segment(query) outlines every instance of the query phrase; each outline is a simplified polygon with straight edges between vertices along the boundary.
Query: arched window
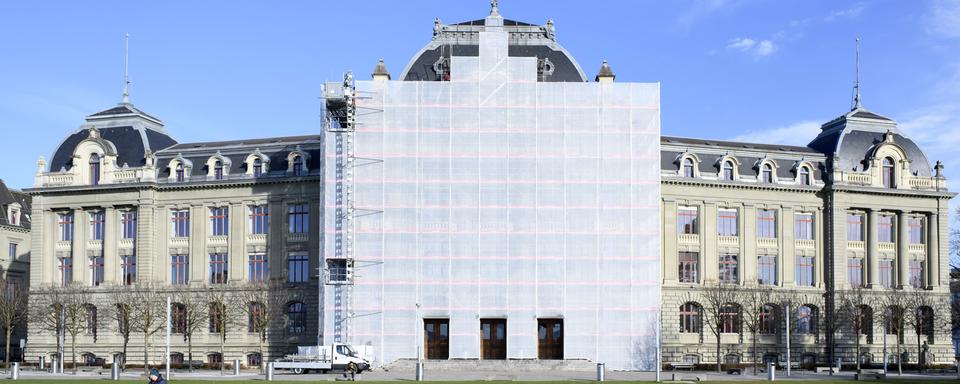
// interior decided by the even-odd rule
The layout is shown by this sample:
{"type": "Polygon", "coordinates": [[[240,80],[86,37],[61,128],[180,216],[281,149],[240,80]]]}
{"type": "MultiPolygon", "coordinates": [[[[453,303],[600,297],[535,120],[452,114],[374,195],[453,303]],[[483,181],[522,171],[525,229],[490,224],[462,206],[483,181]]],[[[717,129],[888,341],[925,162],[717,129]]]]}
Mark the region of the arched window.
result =
{"type": "Polygon", "coordinates": [[[932,343],[934,336],[934,313],[931,307],[926,306],[922,306],[916,309],[916,324],[919,324],[919,334],[927,336],[928,342],[932,343]]]}
{"type": "Polygon", "coordinates": [[[184,357],[183,353],[177,352],[173,352],[169,354],[170,358],[170,364],[175,366],[179,366],[183,364],[184,362],[184,357]]]}
{"type": "Polygon", "coordinates": [[[811,179],[810,172],[809,168],[805,166],[801,166],[800,168],[799,166],[799,180],[801,185],[811,185],[811,179]]]}
{"type": "Polygon", "coordinates": [[[263,161],[258,157],[253,160],[253,173],[254,177],[259,177],[262,175],[263,167],[263,161]]]}
{"type": "Polygon", "coordinates": [[[779,323],[777,320],[777,307],[771,304],[766,304],[761,308],[760,317],[760,325],[759,330],[760,334],[774,334],[777,332],[779,323]]]}
{"type": "Polygon", "coordinates": [[[816,333],[817,317],[817,308],[810,305],[803,305],[798,308],[797,327],[797,333],[801,334],[810,335],[816,333]]]}
{"type": "Polygon", "coordinates": [[[209,329],[209,333],[220,333],[223,328],[225,320],[224,317],[224,309],[222,304],[211,302],[208,307],[209,329]]]}
{"type": "Polygon", "coordinates": [[[722,165],[722,176],[723,180],[731,181],[734,180],[735,173],[734,170],[734,163],[729,160],[725,160],[722,165]]]}
{"type": "Polygon", "coordinates": [[[680,333],[700,333],[702,328],[701,317],[701,308],[698,304],[691,302],[687,302],[680,306],[680,333]]]}
{"type": "Polygon", "coordinates": [[[99,155],[95,153],[90,155],[89,160],[90,184],[93,185],[99,185],[101,178],[101,159],[99,155]]]}
{"type": "Polygon", "coordinates": [[[183,164],[184,163],[178,162],[175,169],[175,178],[177,182],[183,182],[185,179],[185,172],[183,164]]]}
{"type": "Polygon", "coordinates": [[[85,325],[87,333],[95,336],[97,333],[97,327],[98,323],[97,314],[97,308],[92,304],[84,304],[85,314],[85,325]]]}
{"type": "Polygon", "coordinates": [[[222,364],[223,362],[223,358],[221,354],[219,353],[211,353],[207,355],[207,363],[212,366],[222,364]]]}
{"type": "Polygon", "coordinates": [[[121,334],[128,334],[130,331],[130,321],[131,313],[128,304],[117,304],[116,307],[117,328],[117,332],[121,334]]]}
{"type": "Polygon", "coordinates": [[[293,174],[296,176],[302,176],[304,173],[304,164],[303,157],[298,155],[293,158],[293,174]]]}
{"type": "Polygon", "coordinates": [[[221,160],[217,160],[214,164],[214,178],[217,180],[222,180],[223,178],[223,164],[221,160]]]}
{"type": "Polygon", "coordinates": [[[769,164],[763,164],[761,168],[761,181],[764,183],[773,183],[773,169],[771,165],[769,164]]]}
{"type": "Polygon", "coordinates": [[[694,165],[694,161],[689,157],[683,159],[682,164],[682,169],[683,177],[691,178],[695,177],[694,165]]]}
{"type": "Polygon", "coordinates": [[[179,303],[173,303],[171,307],[171,323],[172,332],[181,334],[186,333],[187,323],[187,308],[185,304],[179,303]]]}
{"type": "Polygon", "coordinates": [[[895,172],[894,165],[894,160],[889,157],[885,157],[882,162],[882,176],[883,186],[886,188],[895,188],[894,181],[895,172]]]}
{"type": "Polygon", "coordinates": [[[871,307],[866,305],[861,305],[857,307],[856,320],[855,324],[858,334],[866,336],[868,344],[872,341],[873,327],[873,311],[871,307]]]}
{"type": "Polygon", "coordinates": [[[729,303],[720,308],[721,320],[721,333],[740,333],[741,325],[741,313],[740,308],[737,304],[729,303]]]}
{"type": "Polygon", "coordinates": [[[296,334],[304,332],[305,326],[306,307],[304,303],[300,302],[294,302],[289,304],[287,313],[288,319],[288,333],[296,334]]]}
{"type": "Polygon", "coordinates": [[[257,302],[250,302],[248,305],[248,332],[257,333],[263,328],[266,314],[264,304],[257,302]]]}
{"type": "Polygon", "coordinates": [[[900,335],[903,324],[902,311],[898,306],[889,306],[884,311],[884,329],[887,334],[900,335]]]}

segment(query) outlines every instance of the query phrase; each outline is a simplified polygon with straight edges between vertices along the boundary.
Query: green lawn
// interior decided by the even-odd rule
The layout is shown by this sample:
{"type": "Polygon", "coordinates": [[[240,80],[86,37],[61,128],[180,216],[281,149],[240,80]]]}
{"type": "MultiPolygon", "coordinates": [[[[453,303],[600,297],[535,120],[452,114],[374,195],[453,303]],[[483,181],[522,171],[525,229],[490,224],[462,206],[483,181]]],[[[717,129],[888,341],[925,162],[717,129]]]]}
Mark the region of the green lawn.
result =
{"type": "MultiPolygon", "coordinates": [[[[104,384],[111,381],[104,379],[93,380],[89,379],[69,379],[53,380],[45,378],[21,378],[21,380],[28,381],[32,384],[104,384]]],[[[192,380],[172,380],[170,384],[208,384],[218,382],[228,383],[251,382],[266,382],[261,379],[234,379],[218,380],[214,379],[204,380],[190,379],[192,380]]],[[[432,384],[503,384],[516,383],[516,381],[427,381],[432,384]]],[[[700,383],[709,384],[760,383],[769,383],[768,381],[756,380],[727,380],[723,381],[705,381],[700,383]]],[[[955,384],[959,381],[945,378],[941,379],[926,379],[918,380],[912,377],[912,381],[920,381],[925,384],[934,384],[945,383],[955,384]]],[[[800,380],[808,383],[814,381],[818,384],[849,384],[855,382],[851,380],[809,380],[800,380]]],[[[277,384],[298,384],[315,383],[315,380],[296,380],[294,381],[276,381],[270,382],[277,384]]],[[[569,381],[532,381],[538,384],[585,382],[584,380],[571,380],[569,381]]],[[[147,380],[120,380],[116,383],[129,384],[145,384],[147,380]]],[[[906,379],[889,379],[891,380],[872,381],[878,383],[903,383],[906,379]]],[[[402,381],[371,381],[363,380],[358,383],[388,383],[395,384],[402,381]]],[[[637,381],[615,381],[619,383],[646,383],[637,381]]],[[[791,381],[778,379],[777,381],[791,381]]]]}

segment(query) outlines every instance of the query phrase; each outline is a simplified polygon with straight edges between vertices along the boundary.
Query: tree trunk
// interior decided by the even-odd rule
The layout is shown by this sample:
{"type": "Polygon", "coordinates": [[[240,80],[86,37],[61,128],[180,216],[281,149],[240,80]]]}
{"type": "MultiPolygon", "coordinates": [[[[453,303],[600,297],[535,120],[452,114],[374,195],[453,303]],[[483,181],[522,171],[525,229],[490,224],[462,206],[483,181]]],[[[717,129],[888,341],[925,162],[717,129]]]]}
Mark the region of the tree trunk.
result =
{"type": "Polygon", "coordinates": [[[193,367],[192,362],[193,364],[192,353],[192,334],[187,336],[188,348],[188,370],[193,373],[193,367]]]}
{"type": "Polygon", "coordinates": [[[898,333],[896,339],[896,344],[897,362],[898,376],[902,376],[902,358],[900,340],[900,333],[898,333]]]}
{"type": "Polygon", "coordinates": [[[262,331],[261,337],[260,338],[259,343],[260,365],[260,371],[261,373],[265,373],[265,359],[263,346],[265,337],[265,331],[262,331]]]}
{"type": "Polygon", "coordinates": [[[71,340],[71,358],[73,366],[73,372],[75,376],[78,372],[78,368],[76,358],[76,351],[75,353],[76,347],[76,335],[72,333],[71,340]]]}
{"type": "Polygon", "coordinates": [[[716,365],[716,372],[722,372],[721,347],[720,333],[716,333],[716,360],[717,358],[716,365]]]}
{"type": "Polygon", "coordinates": [[[855,355],[856,363],[856,369],[859,374],[860,368],[861,370],[860,361],[861,352],[860,345],[860,336],[859,331],[858,331],[855,336],[856,340],[856,357],[855,355]]]}
{"type": "Polygon", "coordinates": [[[920,339],[920,334],[917,334],[917,341],[918,353],[917,357],[918,367],[919,374],[923,372],[923,366],[921,363],[921,353],[922,343],[920,339]]]}
{"type": "Polygon", "coordinates": [[[220,350],[220,355],[221,359],[220,366],[220,371],[221,375],[225,375],[225,362],[226,360],[224,354],[224,341],[222,336],[221,335],[220,350]]]}
{"type": "Polygon", "coordinates": [[[123,372],[125,368],[125,364],[126,360],[129,340],[129,335],[126,335],[124,338],[122,354],[119,364],[120,364],[119,368],[120,372],[123,372]]]}
{"type": "Polygon", "coordinates": [[[756,377],[757,373],[758,368],[757,359],[757,334],[755,330],[753,333],[752,331],[752,337],[753,359],[753,373],[756,377]]]}
{"type": "Polygon", "coordinates": [[[149,361],[148,350],[149,346],[148,345],[148,341],[149,337],[147,333],[145,331],[144,338],[143,348],[144,350],[144,370],[145,374],[149,374],[149,368],[148,359],[149,361]]]}
{"type": "Polygon", "coordinates": [[[9,369],[10,359],[10,345],[12,332],[12,328],[8,325],[6,328],[5,356],[6,356],[5,361],[5,369],[9,369]]]}

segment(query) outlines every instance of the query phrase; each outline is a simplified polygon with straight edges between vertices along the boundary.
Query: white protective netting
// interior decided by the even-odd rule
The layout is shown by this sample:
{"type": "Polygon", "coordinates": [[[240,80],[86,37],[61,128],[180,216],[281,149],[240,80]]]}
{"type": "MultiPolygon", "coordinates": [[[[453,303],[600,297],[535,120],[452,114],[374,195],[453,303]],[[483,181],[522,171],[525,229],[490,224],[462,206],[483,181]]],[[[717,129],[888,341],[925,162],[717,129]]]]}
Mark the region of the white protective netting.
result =
{"type": "MultiPolygon", "coordinates": [[[[352,291],[348,342],[368,346],[378,366],[403,358],[415,358],[422,335],[422,318],[449,318],[449,358],[480,358],[479,318],[507,319],[507,358],[538,358],[537,318],[563,318],[563,358],[605,362],[610,369],[653,369],[660,302],[659,270],[659,85],[634,83],[537,83],[536,57],[508,57],[506,32],[482,32],[479,57],[454,57],[451,61],[452,82],[357,81],[358,109],[354,148],[354,229],[355,285],[352,291]]],[[[326,211],[333,212],[333,140],[328,137],[326,211]]],[[[326,290],[325,340],[333,340],[332,289],[326,290]]],[[[326,215],[325,255],[333,255],[333,217],[326,215]]]]}

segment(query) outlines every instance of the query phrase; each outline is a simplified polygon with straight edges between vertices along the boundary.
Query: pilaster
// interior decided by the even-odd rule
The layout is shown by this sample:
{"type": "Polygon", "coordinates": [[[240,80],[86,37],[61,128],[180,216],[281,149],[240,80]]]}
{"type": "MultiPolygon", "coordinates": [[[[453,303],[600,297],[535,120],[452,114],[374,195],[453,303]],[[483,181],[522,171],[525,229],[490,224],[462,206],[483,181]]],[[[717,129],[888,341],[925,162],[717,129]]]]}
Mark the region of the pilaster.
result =
{"type": "Polygon", "coordinates": [[[718,240],[718,230],[717,226],[718,208],[716,202],[706,202],[704,206],[701,225],[703,230],[700,235],[701,242],[700,259],[700,282],[715,281],[719,279],[718,240]]]}
{"type": "Polygon", "coordinates": [[[908,228],[907,219],[907,212],[903,211],[899,211],[897,215],[898,221],[896,228],[897,238],[897,252],[898,268],[897,273],[898,277],[898,281],[900,288],[909,286],[909,269],[908,234],[905,228],[908,228]]]}
{"type": "Polygon", "coordinates": [[[938,233],[938,218],[937,214],[931,213],[927,213],[925,219],[927,227],[926,244],[927,286],[934,288],[940,286],[939,271],[940,263],[938,233]]]}
{"type": "Polygon", "coordinates": [[[664,282],[674,283],[678,283],[677,239],[678,235],[677,228],[677,202],[664,200],[663,205],[663,226],[662,233],[663,261],[662,266],[663,270],[664,282]]]}
{"type": "Polygon", "coordinates": [[[108,285],[121,281],[118,271],[119,267],[118,248],[118,244],[120,236],[120,226],[118,225],[120,218],[117,210],[113,207],[108,207],[104,209],[105,221],[105,230],[102,244],[104,260],[104,282],[108,285]]]}
{"type": "Polygon", "coordinates": [[[241,281],[245,279],[246,273],[243,272],[246,268],[246,251],[244,248],[245,231],[244,224],[244,212],[242,204],[231,204],[229,207],[228,250],[229,266],[229,281],[241,281]]]}
{"type": "Polygon", "coordinates": [[[778,223],[778,236],[781,243],[781,253],[780,258],[781,262],[778,264],[781,286],[788,287],[795,287],[795,281],[795,209],[792,207],[783,207],[781,211],[781,219],[778,223]]]}
{"type": "Polygon", "coordinates": [[[756,206],[752,204],[745,204],[741,221],[741,226],[742,252],[740,256],[742,268],[743,283],[748,284],[755,284],[757,281],[757,256],[757,243],[756,206]]]}
{"type": "Polygon", "coordinates": [[[879,227],[878,212],[874,209],[868,210],[867,225],[867,233],[866,254],[868,265],[868,286],[874,289],[880,289],[879,274],[879,238],[878,240],[879,227]]]}
{"type": "Polygon", "coordinates": [[[86,246],[89,236],[87,232],[89,224],[89,216],[86,211],[81,208],[77,208],[73,210],[74,220],[74,225],[72,239],[72,251],[73,272],[72,281],[74,284],[89,285],[87,264],[89,259],[86,253],[86,246]]]}
{"type": "Polygon", "coordinates": [[[268,206],[268,212],[269,216],[268,220],[267,253],[270,277],[280,277],[284,275],[285,257],[284,239],[285,239],[286,228],[284,220],[285,214],[283,202],[280,198],[270,199],[268,206]]]}
{"type": "Polygon", "coordinates": [[[206,250],[208,221],[209,220],[206,207],[200,204],[195,204],[190,207],[190,232],[189,279],[191,283],[204,284],[207,280],[207,268],[209,257],[206,250]]]}

